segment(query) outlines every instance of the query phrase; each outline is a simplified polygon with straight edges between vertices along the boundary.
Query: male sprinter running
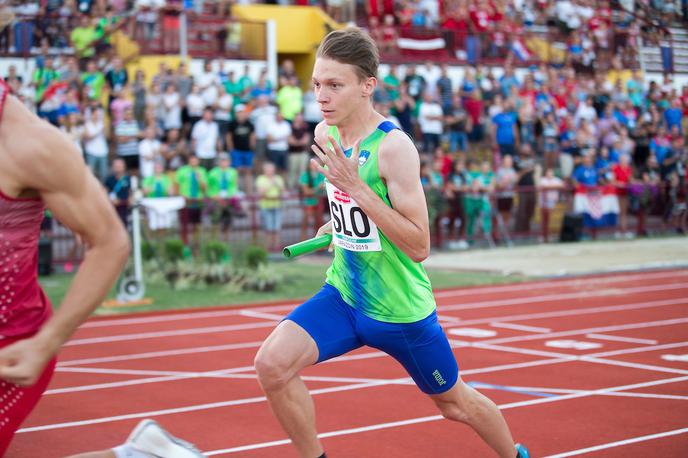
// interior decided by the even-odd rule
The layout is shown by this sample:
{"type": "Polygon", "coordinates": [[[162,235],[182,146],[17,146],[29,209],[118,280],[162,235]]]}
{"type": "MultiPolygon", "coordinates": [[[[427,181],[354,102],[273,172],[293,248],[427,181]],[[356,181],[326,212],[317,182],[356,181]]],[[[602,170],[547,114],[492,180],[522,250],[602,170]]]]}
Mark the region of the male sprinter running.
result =
{"type": "Polygon", "coordinates": [[[318,232],[332,231],[335,245],[334,261],[327,273],[326,284],[316,295],[290,313],[277,327],[264,343],[256,356],[255,365],[260,383],[277,418],[303,458],[325,457],[324,450],[317,437],[313,402],[298,372],[307,366],[330,359],[365,345],[385,351],[401,363],[421,390],[429,395],[446,418],[469,424],[501,458],[528,457],[527,449],[514,443],[506,422],[493,402],[464,383],[458,376],[458,366],[447,339],[438,323],[430,282],[420,262],[428,256],[430,244],[427,208],[419,177],[419,155],[409,138],[373,109],[371,98],[377,83],[378,52],[372,40],[358,29],[351,28],[331,32],[319,46],[312,76],[315,92],[325,120],[316,127],[316,153],[325,167],[317,166],[326,177],[332,221],[318,232]]]}
{"type": "MultiPolygon", "coordinates": [[[[0,81],[0,413],[0,457],[4,455],[16,431],[38,402],[49,382],[55,367],[55,357],[61,346],[102,300],[116,279],[129,254],[129,241],[125,231],[100,184],[89,171],[72,142],[57,129],[34,115],[16,98],[9,94],[9,86],[0,81]],[[37,282],[37,250],[40,227],[46,205],[54,216],[81,237],[89,247],[78,272],[59,309],[53,315],[50,303],[37,282]]],[[[150,419],[140,424],[126,443],[115,449],[89,454],[93,458],[148,458],[152,456],[164,456],[168,458],[186,458],[202,456],[184,443],[170,436],[150,419]]],[[[0,3],[0,21],[11,19],[0,3]]]]}

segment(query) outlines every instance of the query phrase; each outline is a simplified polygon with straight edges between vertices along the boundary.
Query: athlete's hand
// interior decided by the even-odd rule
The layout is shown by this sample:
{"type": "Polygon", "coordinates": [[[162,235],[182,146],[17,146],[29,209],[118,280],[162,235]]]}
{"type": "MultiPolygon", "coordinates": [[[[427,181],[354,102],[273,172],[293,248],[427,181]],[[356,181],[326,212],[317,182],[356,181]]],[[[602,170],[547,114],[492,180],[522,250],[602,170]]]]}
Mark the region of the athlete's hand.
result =
{"type": "Polygon", "coordinates": [[[317,140],[311,148],[321,161],[323,166],[314,159],[310,159],[327,179],[331,183],[339,189],[350,194],[354,190],[364,185],[358,174],[360,146],[360,140],[354,144],[351,156],[347,158],[342,149],[332,136],[328,136],[328,139],[333,148],[317,140]]]}
{"type": "Polygon", "coordinates": [[[46,365],[54,356],[56,350],[37,334],[36,336],[18,341],[0,350],[0,379],[21,386],[31,386],[36,382],[42,373],[46,365]]]}
{"type": "MultiPolygon", "coordinates": [[[[329,220],[329,221],[319,228],[316,234],[316,237],[327,234],[332,234],[332,220],[329,220]]],[[[328,247],[328,252],[332,252],[333,250],[333,244],[334,238],[333,240],[328,247]]]]}

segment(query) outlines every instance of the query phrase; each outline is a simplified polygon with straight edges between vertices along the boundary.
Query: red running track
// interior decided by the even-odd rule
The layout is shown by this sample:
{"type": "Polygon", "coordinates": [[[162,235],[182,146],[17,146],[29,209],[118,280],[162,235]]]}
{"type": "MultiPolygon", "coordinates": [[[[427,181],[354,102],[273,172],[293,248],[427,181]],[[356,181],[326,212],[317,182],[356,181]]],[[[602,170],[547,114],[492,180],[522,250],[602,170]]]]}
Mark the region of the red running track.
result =
{"type": "MultiPolygon", "coordinates": [[[[529,445],[534,457],[598,456],[613,457],[685,457],[688,453],[688,270],[665,270],[437,291],[439,317],[455,349],[463,377],[500,405],[516,439],[529,445]]],[[[63,350],[55,378],[39,406],[18,433],[6,456],[14,458],[47,458],[112,447],[122,442],[140,418],[154,417],[174,434],[195,442],[208,456],[291,457],[296,455],[269,410],[256,381],[252,361],[257,348],[278,321],[294,304],[97,318],[85,323],[63,350]]],[[[330,457],[368,457],[493,456],[470,428],[441,419],[432,402],[419,392],[396,362],[376,350],[365,348],[305,371],[304,377],[316,403],[318,428],[330,457]]]]}

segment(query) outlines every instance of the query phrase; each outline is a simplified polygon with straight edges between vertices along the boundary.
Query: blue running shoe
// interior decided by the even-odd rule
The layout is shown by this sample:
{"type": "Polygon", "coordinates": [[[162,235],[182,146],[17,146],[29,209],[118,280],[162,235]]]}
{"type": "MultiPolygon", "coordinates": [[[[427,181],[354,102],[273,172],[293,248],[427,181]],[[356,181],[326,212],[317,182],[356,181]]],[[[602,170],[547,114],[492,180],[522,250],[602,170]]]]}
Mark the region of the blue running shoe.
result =
{"type": "Polygon", "coordinates": [[[530,458],[530,454],[528,448],[521,444],[516,444],[515,446],[517,453],[517,454],[516,458],[530,458]]]}

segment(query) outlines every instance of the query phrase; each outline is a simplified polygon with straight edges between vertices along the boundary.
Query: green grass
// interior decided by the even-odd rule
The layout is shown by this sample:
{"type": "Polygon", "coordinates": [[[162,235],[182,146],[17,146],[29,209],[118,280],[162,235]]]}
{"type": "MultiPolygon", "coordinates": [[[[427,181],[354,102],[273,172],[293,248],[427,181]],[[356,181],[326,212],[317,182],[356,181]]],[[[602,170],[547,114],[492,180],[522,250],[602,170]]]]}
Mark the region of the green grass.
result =
{"type": "MultiPolygon", "coordinates": [[[[99,307],[95,312],[98,316],[128,312],[181,309],[189,309],[197,307],[224,306],[286,300],[301,300],[314,294],[323,284],[327,265],[298,262],[275,262],[273,267],[284,277],[274,292],[243,292],[236,294],[229,294],[220,287],[209,287],[202,289],[174,290],[165,284],[146,284],[146,297],[153,299],[153,303],[149,305],[108,307],[99,307]]],[[[427,270],[435,289],[477,285],[505,283],[523,281],[523,277],[501,275],[479,272],[462,272],[438,270],[427,270]]],[[[59,305],[74,274],[57,274],[47,277],[40,277],[40,283],[55,306],[59,305]]],[[[110,297],[115,295],[113,290],[110,297]]]]}

